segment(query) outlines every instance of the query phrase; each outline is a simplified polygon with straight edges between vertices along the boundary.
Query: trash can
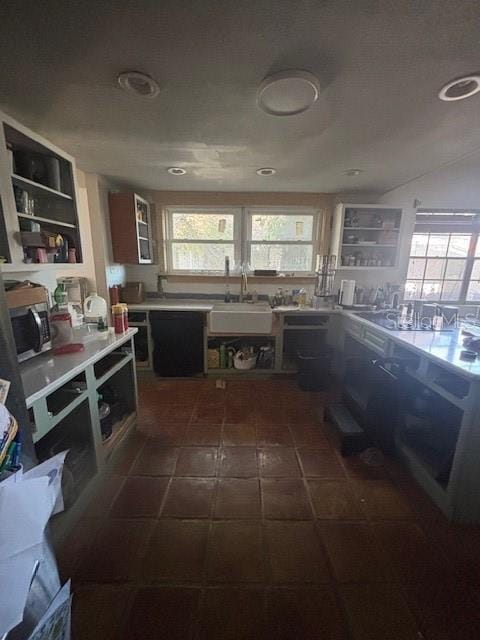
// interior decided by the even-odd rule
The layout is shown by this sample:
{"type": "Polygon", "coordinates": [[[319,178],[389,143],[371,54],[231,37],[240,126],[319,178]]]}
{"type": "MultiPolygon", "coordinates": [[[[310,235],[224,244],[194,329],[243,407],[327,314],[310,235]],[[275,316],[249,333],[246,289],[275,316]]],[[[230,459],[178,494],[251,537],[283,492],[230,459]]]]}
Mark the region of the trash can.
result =
{"type": "Polygon", "coordinates": [[[323,349],[322,351],[304,350],[297,352],[298,364],[298,372],[297,379],[300,389],[304,391],[319,391],[324,390],[329,386],[331,357],[331,353],[323,349]]]}

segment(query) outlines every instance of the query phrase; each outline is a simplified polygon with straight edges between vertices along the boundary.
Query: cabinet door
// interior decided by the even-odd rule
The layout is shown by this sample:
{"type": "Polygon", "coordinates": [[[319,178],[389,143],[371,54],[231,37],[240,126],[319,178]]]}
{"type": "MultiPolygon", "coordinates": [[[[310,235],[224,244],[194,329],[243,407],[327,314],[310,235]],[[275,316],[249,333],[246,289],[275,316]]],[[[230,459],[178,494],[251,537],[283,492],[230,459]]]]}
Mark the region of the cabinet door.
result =
{"type": "Polygon", "coordinates": [[[138,262],[141,264],[151,264],[153,261],[152,246],[152,232],[150,206],[148,202],[136,194],[134,196],[136,223],[138,250],[138,262]]]}

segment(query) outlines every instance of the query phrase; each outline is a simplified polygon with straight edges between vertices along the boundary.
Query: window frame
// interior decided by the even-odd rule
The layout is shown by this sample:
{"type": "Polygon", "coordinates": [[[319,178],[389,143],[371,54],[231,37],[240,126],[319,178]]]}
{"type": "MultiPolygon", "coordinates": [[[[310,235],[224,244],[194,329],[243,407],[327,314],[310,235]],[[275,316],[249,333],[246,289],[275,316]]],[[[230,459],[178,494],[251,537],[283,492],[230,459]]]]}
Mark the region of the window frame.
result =
{"type": "Polygon", "coordinates": [[[241,229],[242,225],[241,214],[241,208],[228,206],[225,207],[217,206],[202,207],[198,206],[183,206],[179,207],[165,207],[165,252],[167,273],[171,274],[186,275],[212,275],[223,273],[224,269],[218,270],[192,270],[174,269],[173,260],[173,244],[224,244],[229,245],[233,244],[234,248],[234,259],[237,263],[241,258],[241,229]],[[195,239],[174,239],[173,234],[173,215],[178,213],[183,214],[195,214],[217,215],[223,213],[226,215],[233,215],[233,238],[228,240],[212,239],[203,240],[195,239]]]}
{"type": "Polygon", "coordinates": [[[315,272],[316,260],[316,249],[319,243],[319,234],[321,215],[320,211],[311,207],[269,207],[256,206],[246,208],[244,219],[245,227],[244,252],[247,262],[253,267],[251,257],[251,253],[252,245],[297,245],[312,246],[312,257],[310,269],[303,271],[293,271],[294,275],[304,276],[315,272]],[[252,239],[252,220],[253,216],[258,214],[292,216],[304,215],[312,216],[312,238],[308,241],[291,241],[279,240],[269,241],[252,239]]]}
{"type": "MultiPolygon", "coordinates": [[[[479,252],[480,244],[480,237],[479,210],[447,210],[438,210],[418,210],[417,214],[421,217],[421,222],[417,219],[413,233],[410,240],[410,245],[405,282],[420,282],[423,290],[424,281],[442,281],[442,287],[444,282],[461,282],[458,300],[443,299],[435,300],[428,300],[424,298],[416,298],[408,299],[404,297],[404,302],[412,302],[417,299],[422,302],[452,305],[479,305],[480,301],[468,300],[467,296],[470,285],[472,273],[475,262],[480,260],[480,252],[477,257],[475,252],[479,252]],[[409,278],[408,273],[411,261],[415,259],[428,259],[446,260],[444,275],[445,275],[449,260],[465,260],[465,270],[462,278],[457,280],[450,278],[429,279],[409,278]],[[433,234],[450,235],[446,256],[428,256],[428,245],[425,256],[411,255],[413,236],[422,234],[430,236],[433,234]],[[452,235],[470,235],[470,241],[466,256],[457,258],[448,256],[448,250],[452,235]],[[468,214],[472,216],[471,226],[461,224],[461,220],[440,222],[440,215],[450,213],[454,215],[468,214]],[[427,223],[429,213],[432,215],[432,224],[427,223]],[[436,222],[433,216],[438,215],[436,222]]],[[[423,276],[425,276],[426,262],[423,276]]]]}
{"type": "MultiPolygon", "coordinates": [[[[247,263],[251,265],[251,244],[298,245],[307,245],[312,246],[312,262],[308,271],[294,271],[299,277],[315,273],[316,260],[323,210],[312,207],[296,207],[252,206],[248,207],[216,206],[169,206],[164,208],[164,240],[166,273],[174,275],[188,275],[194,276],[208,275],[217,276],[223,274],[224,270],[188,270],[174,269],[173,260],[173,245],[189,243],[196,244],[209,244],[213,243],[234,245],[234,258],[235,264],[247,263]],[[252,241],[252,215],[263,213],[267,215],[308,215],[312,216],[312,241],[252,241]],[[234,231],[232,240],[216,240],[174,239],[173,234],[173,217],[175,213],[196,214],[217,214],[234,215],[234,231]]],[[[232,271],[234,267],[232,263],[231,267],[232,271]]]]}

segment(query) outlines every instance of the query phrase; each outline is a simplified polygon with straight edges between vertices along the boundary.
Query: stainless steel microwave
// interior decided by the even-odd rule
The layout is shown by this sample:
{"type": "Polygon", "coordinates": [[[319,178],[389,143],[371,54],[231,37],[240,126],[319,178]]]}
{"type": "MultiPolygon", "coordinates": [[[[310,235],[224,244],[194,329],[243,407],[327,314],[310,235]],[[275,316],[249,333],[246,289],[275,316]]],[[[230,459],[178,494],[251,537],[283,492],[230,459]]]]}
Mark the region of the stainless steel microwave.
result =
{"type": "Polygon", "coordinates": [[[22,362],[34,356],[42,353],[52,348],[51,335],[49,321],[49,307],[47,290],[42,287],[26,287],[6,291],[6,297],[16,348],[18,361],[22,362]]]}

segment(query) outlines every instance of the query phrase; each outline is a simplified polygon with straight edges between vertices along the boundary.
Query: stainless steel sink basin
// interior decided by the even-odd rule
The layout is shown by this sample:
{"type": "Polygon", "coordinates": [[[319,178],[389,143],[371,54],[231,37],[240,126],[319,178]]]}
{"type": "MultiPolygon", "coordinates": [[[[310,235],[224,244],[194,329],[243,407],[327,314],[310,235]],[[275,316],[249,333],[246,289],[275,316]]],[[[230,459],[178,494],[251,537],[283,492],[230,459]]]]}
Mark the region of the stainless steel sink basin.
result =
{"type": "Polygon", "coordinates": [[[268,304],[228,303],[219,303],[214,305],[212,310],[209,314],[209,327],[210,333],[247,334],[270,334],[272,329],[272,309],[268,304]]]}

